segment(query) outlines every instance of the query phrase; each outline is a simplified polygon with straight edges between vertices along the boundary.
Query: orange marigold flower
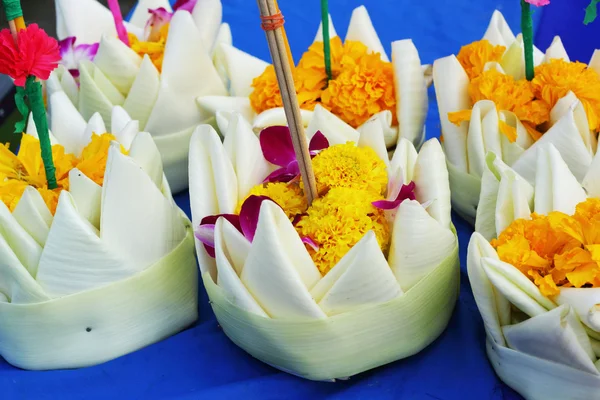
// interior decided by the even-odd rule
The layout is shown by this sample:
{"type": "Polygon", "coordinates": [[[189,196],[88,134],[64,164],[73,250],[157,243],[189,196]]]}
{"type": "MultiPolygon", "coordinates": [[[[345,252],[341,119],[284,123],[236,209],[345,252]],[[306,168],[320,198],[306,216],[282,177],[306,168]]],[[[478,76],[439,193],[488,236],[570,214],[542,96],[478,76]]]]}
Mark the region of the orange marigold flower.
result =
{"type": "Polygon", "coordinates": [[[561,59],[553,59],[548,63],[540,65],[535,70],[535,76],[532,82],[532,88],[536,97],[543,100],[551,108],[563,97],[572,91],[582,103],[586,112],[590,129],[596,131],[600,131],[600,76],[595,70],[588,68],[586,64],[577,62],[567,62],[561,59]]]}
{"type": "Polygon", "coordinates": [[[503,46],[495,46],[486,40],[480,40],[462,47],[457,56],[458,60],[465,70],[470,80],[478,76],[483,72],[485,65],[489,62],[499,62],[507,48],[503,46]]]}

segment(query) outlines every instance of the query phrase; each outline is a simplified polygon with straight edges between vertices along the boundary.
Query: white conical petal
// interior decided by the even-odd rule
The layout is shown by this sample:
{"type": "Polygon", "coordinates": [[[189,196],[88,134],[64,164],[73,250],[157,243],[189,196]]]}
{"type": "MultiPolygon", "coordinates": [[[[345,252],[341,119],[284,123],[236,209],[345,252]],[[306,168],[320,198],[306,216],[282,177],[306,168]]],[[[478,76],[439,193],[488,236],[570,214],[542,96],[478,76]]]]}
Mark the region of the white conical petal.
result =
{"type": "MultiPolygon", "coordinates": [[[[257,115],[253,122],[253,128],[255,132],[259,132],[266,127],[279,125],[282,126],[288,126],[287,121],[283,107],[277,107],[279,108],[268,109],[257,115]]],[[[314,115],[312,111],[305,110],[301,110],[301,116],[304,128],[307,128],[312,120],[314,115]]]]}
{"type": "Polygon", "coordinates": [[[503,331],[508,345],[511,349],[543,359],[566,365],[595,375],[599,372],[594,365],[596,357],[593,353],[592,347],[583,327],[570,307],[562,306],[515,325],[503,327],[503,331]]]}
{"type": "Polygon", "coordinates": [[[27,232],[17,221],[3,202],[0,202],[0,233],[13,251],[20,262],[34,278],[37,273],[39,260],[42,252],[41,246],[27,232]]]}
{"type": "Polygon", "coordinates": [[[66,69],[64,65],[60,64],[59,63],[58,67],[51,72],[49,78],[45,81],[46,98],[48,99],[56,92],[64,91],[64,90],[60,81],[63,74],[66,69]]]}
{"type": "Polygon", "coordinates": [[[550,62],[551,59],[561,59],[567,62],[571,62],[565,48],[559,36],[555,36],[551,44],[546,51],[543,62],[546,63],[550,62]]]}
{"type": "Polygon", "coordinates": [[[51,125],[50,127],[60,144],[64,146],[66,153],[79,154],[81,141],[87,124],[68,97],[65,92],[55,92],[50,99],[52,111],[51,125]]]}
{"type": "Polygon", "coordinates": [[[519,34],[514,42],[509,45],[500,62],[500,64],[505,72],[506,75],[510,75],[516,80],[520,80],[525,78],[525,66],[523,36],[519,34]]]}
{"type": "Polygon", "coordinates": [[[430,215],[438,221],[443,228],[449,228],[451,221],[450,212],[451,212],[449,180],[445,156],[440,144],[436,139],[432,139],[424,143],[419,153],[414,169],[414,173],[413,180],[416,185],[415,192],[416,198],[420,203],[433,202],[427,209],[430,215]]]}
{"type": "Polygon", "coordinates": [[[559,295],[555,297],[555,301],[559,304],[569,304],[577,313],[582,322],[596,332],[600,332],[600,288],[561,288],[559,295]]]}
{"type": "Polygon", "coordinates": [[[330,146],[351,142],[358,143],[359,137],[359,132],[320,105],[316,105],[312,118],[306,130],[306,134],[309,141],[318,130],[328,139],[330,146]]]}
{"type": "Polygon", "coordinates": [[[533,208],[534,190],[530,184],[520,177],[513,171],[509,171],[506,177],[503,177],[500,182],[496,207],[496,211],[495,224],[497,233],[503,232],[514,220],[521,219],[529,219],[533,208]]]}
{"type": "Polygon", "coordinates": [[[171,20],[162,69],[161,85],[156,103],[144,129],[155,135],[162,135],[183,130],[201,123],[204,119],[196,106],[195,99],[204,95],[226,95],[227,92],[212,62],[206,46],[190,14],[184,11],[177,11],[171,20]]]}
{"type": "Polygon", "coordinates": [[[334,273],[335,269],[342,269],[339,278],[332,282],[328,291],[319,299],[318,304],[327,315],[331,316],[355,309],[361,306],[379,304],[393,299],[402,294],[402,291],[380,248],[375,235],[373,231],[369,231],[334,267],[317,285],[318,286],[326,279],[328,275],[334,273]]]}
{"type": "Polygon", "coordinates": [[[486,162],[482,177],[480,195],[476,213],[475,230],[488,240],[498,237],[495,224],[497,200],[500,182],[503,176],[506,176],[506,173],[509,168],[495,153],[489,153],[486,157],[486,162]]]}
{"type": "Polygon", "coordinates": [[[163,8],[168,12],[172,12],[172,9],[168,0],[139,0],[133,13],[133,14],[129,20],[130,23],[140,28],[145,28],[147,22],[151,15],[150,16],[149,10],[163,8]]]}
{"type": "Polygon", "coordinates": [[[183,239],[185,235],[185,228],[177,208],[166,198],[143,170],[130,158],[122,154],[118,145],[110,147],[109,151],[102,194],[101,237],[110,249],[116,253],[119,258],[124,258],[137,271],[144,270],[173,250],[183,239]]]}
{"type": "Polygon", "coordinates": [[[406,184],[413,180],[414,169],[418,156],[418,154],[413,144],[402,137],[399,141],[391,161],[391,170],[396,171],[400,167],[403,173],[403,182],[406,184]]]}
{"type": "Polygon", "coordinates": [[[43,290],[28,271],[21,263],[14,253],[11,244],[10,246],[0,232],[0,293],[5,297],[9,299],[11,303],[18,304],[24,304],[48,301],[49,297],[43,290]]]}
{"type": "Polygon", "coordinates": [[[99,88],[91,74],[94,73],[95,68],[91,62],[81,62],[79,69],[80,73],[80,84],[79,103],[78,108],[81,114],[84,119],[90,119],[94,113],[99,112],[107,125],[107,129],[111,130],[110,123],[111,114],[113,105],[106,95],[99,88]]]}
{"type": "Polygon", "coordinates": [[[40,246],[44,246],[50,227],[52,223],[53,217],[38,191],[32,187],[27,187],[23,193],[19,201],[12,214],[15,219],[23,228],[40,246]]]}
{"type": "Polygon", "coordinates": [[[94,58],[94,63],[120,92],[123,96],[128,93],[139,71],[142,58],[135,52],[121,41],[118,37],[105,35],[100,42],[97,54],[94,58]]]}
{"type": "Polygon", "coordinates": [[[435,89],[445,147],[449,162],[461,171],[468,172],[467,149],[467,139],[468,123],[464,122],[459,126],[452,124],[448,118],[448,113],[471,109],[471,101],[468,93],[469,79],[466,73],[454,55],[435,60],[433,67],[433,73],[435,89]]]}
{"type": "Polygon", "coordinates": [[[113,129],[114,134],[116,137],[118,142],[123,145],[126,150],[129,150],[133,141],[136,136],[140,131],[139,126],[139,122],[131,120],[122,129],[118,131],[113,129]]]}
{"type": "Polygon", "coordinates": [[[384,161],[389,176],[393,173],[390,167],[390,162],[386,146],[383,128],[381,122],[377,119],[372,118],[359,128],[360,136],[358,142],[358,147],[367,147],[373,149],[379,158],[384,161]]]}
{"type": "Polygon", "coordinates": [[[148,56],[145,55],[139,68],[139,71],[131,86],[128,94],[122,106],[134,120],[138,120],[140,124],[140,128],[144,129],[158,96],[160,84],[160,77],[158,71],[148,56]]]}
{"type": "Polygon", "coordinates": [[[219,219],[223,221],[221,226],[222,244],[227,251],[225,253],[233,268],[237,276],[241,276],[245,264],[251,249],[251,243],[243,235],[240,231],[224,218],[219,219]]]}
{"type": "Polygon", "coordinates": [[[397,145],[399,138],[399,133],[398,126],[392,126],[393,115],[390,110],[385,110],[373,115],[369,120],[362,125],[357,128],[357,131],[361,134],[365,127],[373,123],[373,121],[377,121],[381,127],[383,135],[386,148],[392,148],[397,145]]]}
{"type": "Polygon", "coordinates": [[[253,187],[263,182],[270,172],[270,167],[263,155],[259,139],[254,133],[250,124],[240,114],[233,114],[228,125],[228,130],[225,135],[224,147],[236,173],[238,188],[238,201],[242,201],[250,192],[253,187]]]}
{"type": "Polygon", "coordinates": [[[136,135],[131,144],[129,155],[135,162],[139,166],[140,166],[160,190],[163,179],[163,165],[160,153],[151,135],[146,132],[141,132],[136,135]]]}
{"type": "Polygon", "coordinates": [[[215,53],[218,48],[222,45],[227,45],[232,46],[232,35],[230,25],[227,23],[221,23],[220,27],[216,37],[211,51],[213,58],[213,62],[215,62],[215,53]]]}
{"type": "Polygon", "coordinates": [[[192,17],[200,33],[203,42],[206,48],[210,51],[216,38],[220,28],[222,20],[222,12],[223,12],[221,0],[198,0],[192,12],[192,17]]]}
{"type": "Polygon", "coordinates": [[[116,30],[114,24],[114,20],[110,11],[99,2],[95,0],[55,0],[56,14],[57,37],[60,40],[73,36],[77,37],[77,44],[90,44],[98,42],[103,34],[112,35],[116,36],[116,30]]]}
{"type": "Polygon", "coordinates": [[[569,91],[565,96],[560,99],[552,109],[550,115],[550,124],[554,125],[569,113],[573,113],[573,119],[578,131],[580,134],[586,147],[591,154],[595,153],[597,149],[597,141],[596,136],[591,134],[585,109],[582,103],[572,91],[569,91]]]}
{"type": "Polygon", "coordinates": [[[102,199],[102,188],[79,170],[75,168],[69,172],[69,182],[70,186],[69,191],[80,215],[91,223],[96,229],[100,228],[101,203],[102,199]]]}
{"type": "Polygon", "coordinates": [[[600,197],[600,152],[596,152],[591,165],[587,173],[582,181],[582,185],[585,189],[587,193],[588,197],[593,197],[597,198],[600,197]]]}
{"type": "MultiPolygon", "coordinates": [[[[328,17],[329,19],[329,24],[328,22],[329,30],[329,35],[330,39],[331,39],[338,36],[338,35],[333,24],[333,22],[330,13],[328,17]]],[[[323,42],[323,31],[322,33],[323,28],[322,21],[319,25],[317,32],[313,41],[313,43],[316,42],[323,42]]]]}
{"type": "Polygon", "coordinates": [[[399,136],[407,139],[416,144],[420,143],[423,132],[423,127],[428,109],[428,103],[427,86],[421,65],[419,54],[412,40],[409,39],[392,42],[392,63],[394,71],[394,81],[397,105],[397,114],[399,125],[399,136]]]}
{"type": "Polygon", "coordinates": [[[500,135],[502,146],[502,159],[507,165],[511,166],[520,158],[524,151],[535,142],[524,126],[514,113],[502,109],[499,113],[499,120],[516,130],[517,138],[513,143],[504,134],[500,135]]]}
{"type": "Polygon", "coordinates": [[[487,100],[483,100],[478,102],[473,106],[467,139],[467,145],[469,173],[476,176],[482,177],[485,166],[485,159],[488,152],[496,153],[501,159],[502,155],[501,140],[498,125],[498,113],[494,102],[487,100]]]}
{"type": "Polygon", "coordinates": [[[592,155],[585,144],[579,131],[572,110],[565,115],[554,125],[537,141],[529,148],[522,155],[512,166],[514,170],[531,183],[535,182],[536,176],[536,171],[537,155],[538,149],[551,144],[557,149],[573,174],[578,180],[582,180],[587,172],[592,161],[592,155]]]}
{"type": "Polygon", "coordinates": [[[112,132],[116,134],[118,132],[122,131],[132,119],[127,112],[123,108],[119,106],[115,106],[112,110],[111,115],[111,128],[112,132]]]}
{"type": "Polygon", "coordinates": [[[588,65],[588,68],[590,68],[594,70],[599,74],[600,74],[600,50],[596,49],[593,54],[588,65]]]}
{"type": "Polygon", "coordinates": [[[496,259],[488,258],[481,258],[481,264],[487,276],[496,289],[506,297],[509,301],[526,314],[532,317],[542,314],[556,307],[554,303],[544,296],[541,293],[537,286],[532,282],[520,271],[512,265],[496,259]]]}
{"type": "Polygon", "coordinates": [[[393,225],[390,253],[388,258],[390,266],[403,290],[407,291],[438,266],[452,251],[456,245],[455,235],[447,227],[442,225],[428,214],[421,204],[416,201],[410,201],[406,200],[400,204],[393,225]]]}
{"type": "Polygon", "coordinates": [[[196,100],[201,113],[204,115],[212,115],[216,116],[218,126],[221,134],[224,135],[227,130],[227,125],[228,121],[220,121],[218,114],[221,113],[239,113],[248,121],[253,121],[255,114],[248,97],[211,96],[203,96],[196,100]]]}
{"type": "Polygon", "coordinates": [[[482,258],[486,257],[494,259],[498,258],[496,252],[487,240],[476,231],[470,238],[467,253],[467,266],[468,276],[476,303],[482,317],[487,335],[497,344],[504,346],[505,342],[502,330],[502,326],[510,322],[510,304],[503,295],[496,290],[489,280],[481,265],[482,258]]]}
{"type": "Polygon", "coordinates": [[[483,37],[494,45],[501,45],[507,47],[511,45],[515,40],[515,36],[509,26],[501,12],[496,9],[493,14],[487,29],[483,37]]]}
{"type": "Polygon", "coordinates": [[[249,255],[241,275],[242,281],[256,300],[271,317],[278,318],[325,318],[326,316],[309,294],[309,290],[320,280],[321,276],[314,264],[293,226],[281,208],[273,202],[267,201],[261,205],[258,225],[249,255]]]}
{"type": "Polygon", "coordinates": [[[241,241],[245,241],[247,246],[244,250],[249,251],[250,243],[224,218],[219,218],[216,224],[214,233],[215,239],[215,255],[218,274],[218,285],[226,292],[233,303],[238,307],[249,312],[265,317],[269,317],[258,304],[244,285],[234,269],[234,257],[233,253],[237,253],[241,250],[230,245],[225,238],[227,234],[231,237],[234,230],[241,237],[241,241]]]}
{"type": "Polygon", "coordinates": [[[358,41],[363,43],[372,53],[380,53],[382,61],[389,62],[389,59],[373,25],[367,10],[363,5],[353,10],[348,29],[344,41],[358,41]]]}
{"type": "Polygon", "coordinates": [[[82,151],[90,142],[94,134],[101,135],[108,132],[107,131],[106,127],[101,115],[99,113],[95,113],[88,121],[83,134],[81,137],[80,143],[78,145],[77,151],[73,153],[78,157],[80,156],[82,151]]]}
{"type": "Polygon", "coordinates": [[[40,262],[37,280],[41,287],[52,297],[60,297],[105,285],[135,274],[137,270],[130,264],[109,249],[105,243],[99,238],[97,230],[85,219],[78,212],[73,200],[68,192],[62,191],[60,197],[56,213],[40,262]]]}
{"type": "Polygon", "coordinates": [[[554,146],[549,145],[538,150],[535,202],[534,211],[539,214],[547,214],[553,211],[559,211],[570,215],[574,213],[576,205],[586,200],[586,196],[585,192],[560,155],[554,146]]]}
{"type": "Polygon", "coordinates": [[[98,67],[94,69],[93,77],[94,81],[98,88],[106,97],[112,104],[119,105],[123,105],[125,98],[123,95],[104,74],[98,67]]]}
{"type": "Polygon", "coordinates": [[[252,93],[253,89],[251,86],[254,79],[262,74],[269,64],[252,55],[227,44],[222,44],[215,50],[215,63],[217,68],[220,72],[222,78],[229,90],[229,95],[234,96],[247,97],[252,93]]]}
{"type": "MultiPolygon", "coordinates": [[[[237,180],[233,166],[229,159],[217,133],[210,125],[202,125],[195,129],[190,142],[189,159],[189,189],[193,228],[198,228],[202,219],[207,216],[234,212],[238,202],[237,180]]],[[[216,273],[214,259],[207,254],[200,242],[196,241],[197,254],[202,272],[210,271],[216,283],[216,273]]]]}
{"type": "MultiPolygon", "coordinates": [[[[64,70],[61,76],[60,80],[60,84],[62,88],[65,92],[73,104],[78,104],[79,88],[76,80],[71,74],[64,66],[60,65],[59,68],[62,67],[64,70]]],[[[51,96],[51,90],[46,93],[51,96]]]]}

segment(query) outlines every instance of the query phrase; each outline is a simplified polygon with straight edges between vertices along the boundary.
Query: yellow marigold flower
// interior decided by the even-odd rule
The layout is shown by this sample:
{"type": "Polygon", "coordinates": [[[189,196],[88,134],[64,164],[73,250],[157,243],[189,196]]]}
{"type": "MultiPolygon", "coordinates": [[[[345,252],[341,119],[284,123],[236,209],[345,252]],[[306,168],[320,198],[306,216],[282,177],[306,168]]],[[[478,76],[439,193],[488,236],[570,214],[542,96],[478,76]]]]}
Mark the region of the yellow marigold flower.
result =
{"type": "Polygon", "coordinates": [[[283,209],[290,220],[294,221],[295,217],[306,212],[308,205],[306,198],[297,183],[273,182],[258,185],[252,188],[249,194],[239,203],[235,213],[239,215],[242,205],[246,199],[252,195],[269,197],[283,209]]]}
{"type": "MultiPolygon", "coordinates": [[[[111,141],[115,141],[117,140],[115,136],[109,133],[105,133],[101,135],[93,134],[91,141],[83,150],[81,156],[77,162],[76,167],[89,178],[102,187],[103,184],[106,164],[111,141]]],[[[121,151],[123,154],[127,154],[126,150],[121,145],[121,151]]]]}
{"type": "Polygon", "coordinates": [[[315,252],[311,247],[309,251],[316,265],[324,275],[369,231],[373,229],[384,255],[388,252],[390,240],[390,226],[386,219],[384,211],[376,208],[370,203],[381,199],[381,196],[377,196],[370,192],[354,188],[338,187],[330,190],[326,195],[315,200],[305,216],[299,222],[296,227],[300,237],[309,237],[319,246],[319,250],[315,252]]]}
{"type": "MultiPolygon", "coordinates": [[[[348,67],[352,67],[358,63],[360,59],[368,53],[368,49],[363,43],[356,41],[346,41],[343,45],[340,37],[336,37],[330,40],[331,61],[332,73],[334,79],[338,76],[342,69],[348,67]]],[[[320,70],[326,79],[326,75],[324,61],[324,53],[323,42],[314,42],[303,55],[297,67],[308,69],[320,70]]]]}
{"type": "Polygon", "coordinates": [[[563,97],[571,90],[582,103],[586,112],[590,128],[594,131],[600,131],[600,76],[595,70],[588,68],[586,64],[577,62],[567,62],[561,59],[554,59],[535,68],[535,76],[532,82],[532,87],[535,94],[538,99],[542,99],[552,108],[563,97]]]}
{"type": "Polygon", "coordinates": [[[391,63],[383,62],[378,54],[370,54],[362,57],[356,66],[352,68],[345,68],[334,80],[330,81],[328,86],[323,92],[321,98],[322,104],[353,127],[358,127],[368,120],[371,116],[381,111],[388,110],[392,112],[393,118],[393,124],[397,124],[396,113],[396,102],[394,86],[394,75],[391,63]]]}
{"type": "Polygon", "coordinates": [[[164,57],[164,53],[168,34],[169,24],[165,24],[160,30],[157,39],[154,41],[139,41],[135,35],[129,33],[128,36],[130,44],[130,48],[142,57],[147,54],[160,73],[162,70],[162,65],[164,57]]]}
{"type": "Polygon", "coordinates": [[[458,60],[464,69],[470,80],[478,76],[482,73],[487,62],[499,62],[504,54],[506,47],[500,45],[496,46],[492,45],[488,40],[480,40],[462,47],[457,56],[458,60]]]}
{"type": "Polygon", "coordinates": [[[558,295],[560,291],[555,282],[552,275],[541,276],[538,272],[534,271],[530,271],[529,274],[531,278],[533,278],[534,283],[538,286],[542,294],[547,297],[558,295]]]}
{"type": "Polygon", "coordinates": [[[321,196],[331,189],[338,187],[351,188],[364,190],[379,196],[384,195],[387,188],[388,178],[385,163],[380,159],[372,148],[355,146],[351,141],[346,144],[332,146],[322,151],[312,160],[313,168],[316,179],[318,192],[321,196]]]}

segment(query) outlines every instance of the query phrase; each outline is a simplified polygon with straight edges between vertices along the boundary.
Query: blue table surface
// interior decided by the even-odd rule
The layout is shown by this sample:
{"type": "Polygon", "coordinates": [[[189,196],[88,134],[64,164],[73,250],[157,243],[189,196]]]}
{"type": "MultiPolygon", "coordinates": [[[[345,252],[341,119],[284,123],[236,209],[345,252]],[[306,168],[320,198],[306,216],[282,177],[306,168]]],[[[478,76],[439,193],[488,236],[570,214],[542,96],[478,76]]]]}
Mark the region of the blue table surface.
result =
{"type": "MultiPolygon", "coordinates": [[[[484,349],[484,330],[471,291],[465,269],[466,247],[473,228],[454,215],[459,238],[462,270],[460,297],[447,330],[431,345],[419,354],[336,383],[311,382],[283,373],[256,360],[230,342],[217,325],[202,285],[200,296],[200,319],[193,327],[164,341],[102,365],[85,369],[41,372],[23,371],[12,367],[0,358],[0,399],[120,399],[189,398],[302,399],[306,398],[457,399],[520,399],[519,395],[498,380],[487,360],[484,349]]],[[[454,1],[372,0],[330,0],[334,23],[339,33],[344,34],[353,8],[362,4],[367,6],[376,28],[388,52],[392,41],[411,37],[419,49],[423,63],[430,63],[436,58],[457,52],[461,45],[481,38],[494,8],[502,11],[515,32],[519,31],[519,4],[517,0],[454,1]]],[[[544,49],[555,34],[560,34],[573,59],[588,61],[594,47],[600,47],[600,23],[584,27],[581,23],[588,0],[552,1],[551,5],[534,13],[537,30],[536,42],[544,49]]],[[[269,56],[264,34],[259,27],[255,2],[247,0],[223,0],[225,21],[230,22],[236,46],[267,60],[269,56]]],[[[313,39],[319,20],[319,0],[280,0],[287,22],[287,32],[297,59],[313,39]]],[[[434,93],[430,90],[430,111],[427,121],[428,137],[439,137],[439,120],[434,93]]],[[[176,196],[177,203],[189,214],[189,198],[187,192],[176,196]]]]}

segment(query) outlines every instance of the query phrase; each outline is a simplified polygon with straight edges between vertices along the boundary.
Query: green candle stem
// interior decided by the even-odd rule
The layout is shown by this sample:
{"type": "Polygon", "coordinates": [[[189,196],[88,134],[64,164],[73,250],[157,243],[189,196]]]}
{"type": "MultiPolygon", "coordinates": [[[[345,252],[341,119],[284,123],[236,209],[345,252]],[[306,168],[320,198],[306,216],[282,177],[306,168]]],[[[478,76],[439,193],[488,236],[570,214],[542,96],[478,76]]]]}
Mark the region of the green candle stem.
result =
{"type": "Polygon", "coordinates": [[[329,21],[328,0],[321,0],[322,31],[324,51],[324,59],[325,67],[328,79],[329,80],[333,79],[332,73],[331,60],[330,36],[329,27],[329,21]]]}
{"type": "Polygon", "coordinates": [[[523,37],[526,75],[527,80],[531,81],[534,77],[533,41],[533,25],[530,4],[523,0],[521,0],[521,25],[523,37]]]}
{"type": "Polygon", "coordinates": [[[41,148],[41,154],[46,174],[47,183],[50,190],[58,188],[55,172],[55,167],[53,159],[51,142],[50,141],[47,117],[43,100],[42,86],[40,82],[37,82],[35,76],[29,76],[26,81],[25,92],[30,109],[33,115],[33,119],[36,126],[41,148]]]}

